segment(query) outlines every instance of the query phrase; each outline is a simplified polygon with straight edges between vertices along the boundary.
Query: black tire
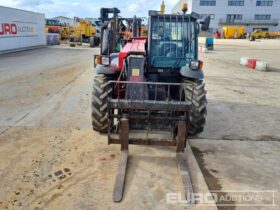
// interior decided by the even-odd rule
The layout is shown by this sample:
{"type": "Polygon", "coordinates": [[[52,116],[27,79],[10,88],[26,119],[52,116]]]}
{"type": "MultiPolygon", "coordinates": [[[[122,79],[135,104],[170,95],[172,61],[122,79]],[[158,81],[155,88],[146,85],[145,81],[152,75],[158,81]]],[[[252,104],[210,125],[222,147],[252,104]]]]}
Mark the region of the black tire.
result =
{"type": "Polygon", "coordinates": [[[93,37],[90,37],[89,41],[90,45],[91,48],[95,47],[95,37],[91,36],[93,37]]]}
{"type": "Polygon", "coordinates": [[[93,129],[102,133],[107,133],[108,129],[108,120],[107,105],[107,101],[108,97],[112,94],[112,88],[108,87],[108,85],[105,87],[106,82],[108,82],[108,78],[104,75],[100,74],[95,76],[93,84],[92,99],[92,123],[93,129]]]}
{"type": "Polygon", "coordinates": [[[250,36],[249,39],[251,41],[255,41],[255,37],[254,36],[250,36]]]}
{"type": "Polygon", "coordinates": [[[95,46],[99,46],[100,44],[100,37],[96,36],[95,36],[94,40],[95,46]]]}
{"type": "Polygon", "coordinates": [[[185,80],[184,83],[184,88],[185,100],[191,101],[192,105],[192,107],[190,115],[190,120],[189,135],[196,135],[202,132],[203,132],[206,121],[207,109],[207,103],[205,85],[203,81],[199,81],[193,82],[194,81],[185,80]]]}
{"type": "Polygon", "coordinates": [[[90,41],[88,42],[90,42],[90,46],[91,48],[96,47],[98,47],[100,44],[100,38],[96,36],[92,36],[94,37],[90,37],[90,41]]]}

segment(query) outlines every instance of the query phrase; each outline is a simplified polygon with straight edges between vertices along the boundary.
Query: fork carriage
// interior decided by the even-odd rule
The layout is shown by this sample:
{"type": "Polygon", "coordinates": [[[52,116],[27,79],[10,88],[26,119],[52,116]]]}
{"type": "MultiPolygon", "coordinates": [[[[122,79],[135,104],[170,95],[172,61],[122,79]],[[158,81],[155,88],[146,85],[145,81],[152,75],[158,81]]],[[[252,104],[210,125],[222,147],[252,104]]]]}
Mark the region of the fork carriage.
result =
{"type": "MultiPolygon", "coordinates": [[[[127,94],[122,98],[120,96],[120,91],[117,98],[108,98],[107,106],[109,123],[108,136],[108,144],[121,144],[121,151],[118,172],[116,178],[113,196],[113,200],[117,202],[121,201],[123,195],[128,155],[129,144],[142,145],[176,146],[177,157],[177,161],[184,187],[184,192],[186,197],[193,192],[191,181],[186,163],[186,155],[184,152],[186,145],[189,122],[189,115],[191,108],[191,102],[184,99],[182,84],[178,83],[129,82],[124,81],[110,81],[105,85],[110,86],[125,86],[126,94],[131,89],[135,88],[150,89],[149,92],[153,97],[152,98],[144,94],[138,99],[132,99],[131,95],[127,94]],[[173,90],[179,90],[178,96],[180,100],[173,100],[170,93],[173,90]],[[159,86],[167,91],[166,97],[164,98],[157,93],[159,86]],[[165,127],[163,123],[155,124],[156,123],[165,120],[165,127]],[[141,126],[140,127],[138,121],[142,121],[141,126]],[[118,121],[115,126],[114,121],[118,121]],[[166,133],[170,133],[167,138],[166,133]],[[162,131],[166,131],[164,135],[162,131]]],[[[120,88],[113,88],[118,90],[120,88]]]]}

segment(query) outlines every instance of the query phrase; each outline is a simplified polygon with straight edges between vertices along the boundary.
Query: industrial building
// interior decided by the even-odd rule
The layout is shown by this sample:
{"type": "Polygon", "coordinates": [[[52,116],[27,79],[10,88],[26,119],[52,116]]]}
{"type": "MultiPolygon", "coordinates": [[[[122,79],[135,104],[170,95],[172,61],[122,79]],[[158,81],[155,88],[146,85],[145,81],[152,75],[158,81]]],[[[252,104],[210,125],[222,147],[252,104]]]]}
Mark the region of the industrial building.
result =
{"type": "Polygon", "coordinates": [[[201,19],[208,15],[212,16],[211,17],[211,22],[209,32],[211,33],[221,29],[223,26],[241,25],[245,27],[247,32],[251,32],[255,29],[262,29],[268,31],[280,31],[279,19],[280,17],[280,0],[193,0],[180,0],[174,7],[172,10],[173,13],[182,13],[182,6],[184,3],[188,3],[189,7],[188,13],[192,12],[192,11],[200,14],[201,19]]]}

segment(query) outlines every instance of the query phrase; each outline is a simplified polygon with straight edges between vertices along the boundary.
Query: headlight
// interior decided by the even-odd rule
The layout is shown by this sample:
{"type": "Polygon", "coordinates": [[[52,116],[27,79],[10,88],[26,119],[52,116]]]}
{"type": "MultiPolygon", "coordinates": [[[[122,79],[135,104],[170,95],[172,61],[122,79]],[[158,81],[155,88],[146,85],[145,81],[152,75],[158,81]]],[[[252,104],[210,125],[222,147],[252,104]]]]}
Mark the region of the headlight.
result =
{"type": "Polygon", "coordinates": [[[106,65],[110,65],[110,58],[108,57],[103,57],[102,55],[101,60],[101,64],[106,65]]]}
{"type": "Polygon", "coordinates": [[[204,62],[197,60],[191,60],[189,64],[189,68],[192,70],[194,70],[201,69],[202,71],[203,63],[204,62]]]}

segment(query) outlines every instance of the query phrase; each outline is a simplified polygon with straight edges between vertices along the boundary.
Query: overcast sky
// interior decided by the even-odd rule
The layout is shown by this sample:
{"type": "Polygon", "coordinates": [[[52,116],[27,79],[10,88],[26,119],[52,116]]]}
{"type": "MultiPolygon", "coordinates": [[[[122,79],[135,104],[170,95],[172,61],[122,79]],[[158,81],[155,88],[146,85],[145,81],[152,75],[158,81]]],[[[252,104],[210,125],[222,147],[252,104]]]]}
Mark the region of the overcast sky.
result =
{"type": "MultiPolygon", "coordinates": [[[[131,17],[136,14],[137,16],[142,17],[147,16],[148,10],[160,10],[160,7],[162,0],[0,0],[0,6],[4,6],[27,10],[32,11],[44,13],[48,18],[58,16],[62,16],[73,17],[75,16],[83,18],[86,17],[99,17],[99,12],[101,7],[118,7],[121,11],[121,16],[126,17],[131,17]]],[[[165,0],[166,8],[166,13],[170,12],[172,8],[179,0],[165,0]]]]}

